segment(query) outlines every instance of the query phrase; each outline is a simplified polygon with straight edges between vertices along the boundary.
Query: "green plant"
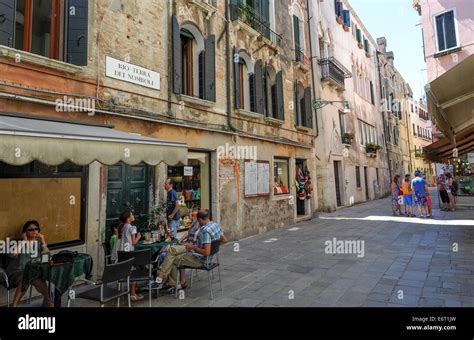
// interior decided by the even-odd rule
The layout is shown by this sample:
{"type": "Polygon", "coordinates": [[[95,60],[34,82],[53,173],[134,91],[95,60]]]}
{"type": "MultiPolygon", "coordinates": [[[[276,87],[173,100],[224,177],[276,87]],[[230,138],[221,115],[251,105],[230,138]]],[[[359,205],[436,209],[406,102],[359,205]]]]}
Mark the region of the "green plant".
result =
{"type": "Polygon", "coordinates": [[[145,232],[150,232],[158,230],[160,225],[166,225],[166,218],[167,202],[163,202],[153,207],[147,214],[143,214],[138,217],[136,222],[140,229],[140,232],[147,233],[145,232]]]}
{"type": "Polygon", "coordinates": [[[366,151],[370,153],[374,153],[382,149],[382,146],[377,144],[371,143],[367,143],[366,146],[366,151]]]}

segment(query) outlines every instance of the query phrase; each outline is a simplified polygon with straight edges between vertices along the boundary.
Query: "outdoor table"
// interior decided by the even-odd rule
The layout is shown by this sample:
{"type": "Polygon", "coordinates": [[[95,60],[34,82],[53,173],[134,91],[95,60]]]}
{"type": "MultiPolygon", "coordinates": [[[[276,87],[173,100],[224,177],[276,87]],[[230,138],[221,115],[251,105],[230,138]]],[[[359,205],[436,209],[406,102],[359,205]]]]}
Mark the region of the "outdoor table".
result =
{"type": "Polygon", "coordinates": [[[170,244],[173,245],[178,244],[178,240],[174,239],[170,242],[163,241],[161,242],[145,243],[145,241],[144,240],[140,240],[135,246],[135,250],[151,249],[151,251],[152,255],[158,253],[156,252],[160,252],[163,247],[170,244]]]}
{"type": "Polygon", "coordinates": [[[79,253],[74,259],[74,263],[55,264],[45,263],[29,262],[25,267],[22,280],[22,289],[26,290],[32,280],[40,278],[53,284],[55,288],[54,301],[55,307],[60,307],[62,295],[65,293],[74,282],[76,277],[79,277],[84,274],[86,275],[86,279],[90,279],[90,274],[92,270],[92,258],[89,254],[79,253]]]}

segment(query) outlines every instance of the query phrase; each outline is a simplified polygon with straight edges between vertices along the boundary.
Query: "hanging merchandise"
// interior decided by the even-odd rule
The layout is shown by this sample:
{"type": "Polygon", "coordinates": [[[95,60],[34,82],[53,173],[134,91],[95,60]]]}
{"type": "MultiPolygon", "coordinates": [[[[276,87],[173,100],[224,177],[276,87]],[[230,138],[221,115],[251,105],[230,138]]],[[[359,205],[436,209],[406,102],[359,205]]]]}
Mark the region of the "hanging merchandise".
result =
{"type": "Polygon", "coordinates": [[[305,168],[304,175],[306,179],[305,186],[306,196],[309,200],[311,198],[311,194],[313,191],[312,181],[309,170],[308,169],[306,165],[305,168]]]}
{"type": "Polygon", "coordinates": [[[305,187],[306,179],[303,172],[300,167],[298,167],[296,173],[296,179],[295,179],[297,194],[298,199],[303,200],[304,200],[306,196],[305,187]]]}

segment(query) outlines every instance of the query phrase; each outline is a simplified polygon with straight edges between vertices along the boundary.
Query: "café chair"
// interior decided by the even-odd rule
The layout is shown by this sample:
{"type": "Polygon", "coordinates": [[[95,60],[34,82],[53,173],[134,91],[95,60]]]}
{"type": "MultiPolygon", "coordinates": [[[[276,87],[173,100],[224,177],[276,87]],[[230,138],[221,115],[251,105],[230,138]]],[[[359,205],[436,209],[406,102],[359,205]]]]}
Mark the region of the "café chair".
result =
{"type": "MultiPolygon", "coordinates": [[[[8,259],[7,255],[1,253],[0,258],[0,285],[1,285],[6,289],[7,293],[7,307],[10,307],[10,290],[14,289],[18,286],[17,285],[9,281],[8,276],[5,270],[7,267],[8,263],[8,259]]],[[[32,294],[32,290],[33,286],[31,285],[30,284],[29,291],[28,304],[31,304],[32,294]]]]}
{"type": "MultiPolygon", "coordinates": [[[[206,271],[208,275],[209,288],[211,300],[213,299],[212,285],[211,280],[211,275],[212,271],[216,268],[218,269],[219,281],[222,293],[223,291],[223,287],[221,277],[220,265],[219,260],[218,254],[220,247],[220,240],[211,242],[211,251],[210,256],[208,256],[202,266],[195,268],[197,267],[182,266],[178,265],[177,278],[176,280],[175,293],[176,298],[178,294],[178,285],[180,281],[180,273],[179,269],[189,269],[198,271],[199,270],[206,271]]],[[[190,288],[192,287],[193,277],[193,273],[191,273],[191,277],[190,288]]]]}
{"type": "Polygon", "coordinates": [[[104,265],[107,265],[112,264],[112,256],[110,247],[110,243],[108,242],[104,242],[103,241],[102,246],[104,253],[104,265]]]}
{"type": "MultiPolygon", "coordinates": [[[[133,268],[130,277],[130,283],[135,283],[144,282],[148,283],[149,303],[150,308],[151,304],[152,290],[151,284],[153,281],[153,277],[152,272],[153,266],[151,249],[142,249],[144,250],[127,251],[117,251],[117,257],[119,262],[127,260],[133,257],[134,261],[133,264],[133,268]]],[[[120,280],[119,283],[124,283],[124,280],[120,280]]]]}
{"type": "MultiPolygon", "coordinates": [[[[78,280],[79,281],[84,281],[90,283],[93,287],[83,292],[79,293],[74,297],[75,299],[80,298],[99,302],[101,307],[104,307],[104,304],[117,298],[117,307],[120,307],[120,299],[123,295],[128,297],[128,306],[131,307],[130,288],[130,284],[129,286],[131,272],[134,259],[131,258],[125,261],[119,262],[113,264],[109,264],[104,267],[102,278],[100,281],[94,282],[86,279],[78,280]],[[120,290],[115,288],[109,287],[109,283],[117,282],[123,280],[127,283],[125,290],[120,290]]],[[[68,292],[68,307],[70,307],[71,299],[71,292],[72,288],[70,288],[68,292]]]]}

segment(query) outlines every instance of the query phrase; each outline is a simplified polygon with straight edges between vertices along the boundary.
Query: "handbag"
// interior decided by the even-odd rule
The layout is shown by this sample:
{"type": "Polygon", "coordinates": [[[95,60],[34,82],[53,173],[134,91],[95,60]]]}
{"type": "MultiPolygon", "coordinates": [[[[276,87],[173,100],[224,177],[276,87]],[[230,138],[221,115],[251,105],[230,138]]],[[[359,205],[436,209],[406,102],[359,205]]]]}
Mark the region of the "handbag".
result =
{"type": "Polygon", "coordinates": [[[51,257],[51,260],[53,264],[60,264],[73,263],[76,256],[78,256],[78,252],[76,251],[63,250],[56,254],[51,257]]]}

